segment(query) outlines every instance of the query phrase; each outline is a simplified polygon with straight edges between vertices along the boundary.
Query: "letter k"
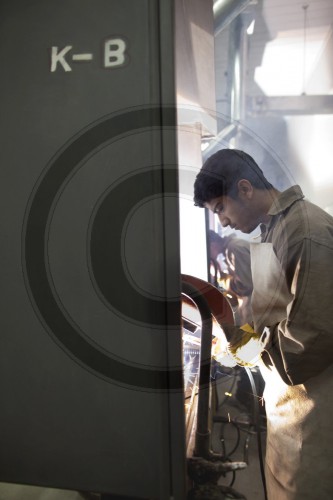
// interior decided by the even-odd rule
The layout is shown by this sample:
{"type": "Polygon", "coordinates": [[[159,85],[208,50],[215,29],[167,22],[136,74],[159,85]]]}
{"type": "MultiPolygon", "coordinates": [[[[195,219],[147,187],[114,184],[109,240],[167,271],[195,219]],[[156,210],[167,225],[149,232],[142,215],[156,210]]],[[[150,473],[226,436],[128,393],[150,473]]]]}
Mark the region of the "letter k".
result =
{"type": "Polygon", "coordinates": [[[52,47],[51,56],[51,72],[55,72],[57,68],[59,62],[62,66],[65,72],[69,72],[73,70],[72,69],[67,62],[64,57],[72,48],[72,46],[67,46],[63,48],[59,53],[58,51],[58,47],[54,46],[52,47]]]}

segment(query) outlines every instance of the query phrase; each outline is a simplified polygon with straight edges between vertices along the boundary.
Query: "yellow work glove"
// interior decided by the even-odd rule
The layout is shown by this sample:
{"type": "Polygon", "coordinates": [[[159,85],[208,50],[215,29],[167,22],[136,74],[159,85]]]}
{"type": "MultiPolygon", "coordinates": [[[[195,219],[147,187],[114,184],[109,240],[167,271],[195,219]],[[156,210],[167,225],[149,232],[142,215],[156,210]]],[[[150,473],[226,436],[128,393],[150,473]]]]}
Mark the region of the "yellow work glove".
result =
{"type": "Polygon", "coordinates": [[[224,324],[223,328],[227,341],[227,351],[237,365],[251,367],[256,366],[261,357],[261,354],[264,348],[263,336],[254,331],[252,327],[248,324],[238,327],[231,325],[224,324]]]}

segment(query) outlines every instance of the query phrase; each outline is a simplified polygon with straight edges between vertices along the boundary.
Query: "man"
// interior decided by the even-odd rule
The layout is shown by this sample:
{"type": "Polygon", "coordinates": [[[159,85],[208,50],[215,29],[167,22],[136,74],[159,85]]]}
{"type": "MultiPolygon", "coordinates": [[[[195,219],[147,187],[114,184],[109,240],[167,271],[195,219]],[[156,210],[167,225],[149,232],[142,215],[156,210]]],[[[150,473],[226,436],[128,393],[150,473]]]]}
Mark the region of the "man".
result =
{"type": "Polygon", "coordinates": [[[220,254],[223,255],[227,273],[230,277],[225,287],[227,291],[229,291],[236,295],[238,303],[236,314],[238,324],[243,325],[243,324],[252,322],[251,304],[252,284],[250,253],[250,245],[248,241],[244,239],[238,238],[233,234],[222,237],[212,230],[209,230],[209,249],[210,257],[215,263],[220,254]]]}
{"type": "MultiPolygon", "coordinates": [[[[333,389],[333,219],[325,211],[305,200],[300,188],[296,185],[281,193],[267,181],[262,171],[251,156],[239,150],[220,150],[206,161],[196,179],[194,189],[195,205],[208,208],[217,214],[223,227],[229,226],[249,234],[259,225],[261,232],[261,243],[251,245],[251,259],[253,286],[252,309],[255,332],[265,335],[265,350],[259,363],[261,371],[266,383],[264,394],[267,416],[266,476],[269,500],[330,500],[333,494],[333,435],[332,416],[333,405],[331,397],[333,389]]],[[[237,344],[240,334],[239,330],[230,341],[231,345],[237,344]]]]}

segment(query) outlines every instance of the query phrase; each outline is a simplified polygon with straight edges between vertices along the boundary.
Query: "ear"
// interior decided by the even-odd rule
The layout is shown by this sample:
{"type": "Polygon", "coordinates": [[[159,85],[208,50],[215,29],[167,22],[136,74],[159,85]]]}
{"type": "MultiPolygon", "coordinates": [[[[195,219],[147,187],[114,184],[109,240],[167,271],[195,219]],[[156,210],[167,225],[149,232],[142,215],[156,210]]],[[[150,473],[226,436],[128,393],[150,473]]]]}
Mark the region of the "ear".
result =
{"type": "Polygon", "coordinates": [[[251,183],[251,182],[246,179],[242,179],[237,182],[238,191],[238,196],[242,199],[252,199],[254,191],[254,189],[251,183]]]}

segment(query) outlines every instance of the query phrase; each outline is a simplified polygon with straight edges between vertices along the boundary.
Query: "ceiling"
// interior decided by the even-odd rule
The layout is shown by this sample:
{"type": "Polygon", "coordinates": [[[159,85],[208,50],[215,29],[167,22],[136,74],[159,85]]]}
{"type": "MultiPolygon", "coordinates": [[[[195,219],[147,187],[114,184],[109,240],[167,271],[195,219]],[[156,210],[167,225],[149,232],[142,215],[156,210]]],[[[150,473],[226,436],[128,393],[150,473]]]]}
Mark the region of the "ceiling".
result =
{"type": "MultiPolygon", "coordinates": [[[[230,147],[233,142],[223,135],[228,128],[224,123],[235,124],[238,132],[242,129],[242,142],[235,146],[245,149],[266,165],[267,173],[279,187],[292,183],[300,183],[311,200],[333,213],[333,173],[330,168],[333,149],[331,138],[333,133],[333,0],[215,0],[214,6],[225,4],[236,8],[237,14],[230,23],[230,8],[228,12],[228,22],[218,24],[219,18],[215,16],[215,74],[217,117],[222,117],[218,137],[230,147]],[[247,27],[255,20],[253,34],[247,35],[247,27]],[[233,99],[238,101],[234,107],[231,103],[233,99]]],[[[235,125],[231,132],[235,137],[235,125]]]]}
{"type": "MultiPolygon", "coordinates": [[[[250,95],[262,94],[279,96],[307,94],[333,94],[333,67],[332,40],[333,6],[332,0],[259,0],[253,1],[233,2],[241,4],[244,8],[241,15],[245,24],[250,24],[251,20],[255,18],[254,33],[247,37],[246,84],[246,92],[250,95]],[[320,65],[325,73],[320,79],[315,77],[320,65]]],[[[217,98],[221,99],[225,90],[224,80],[228,71],[228,52],[230,29],[229,23],[216,37],[217,98]]],[[[215,0],[215,5],[220,0],[215,0]]]]}

